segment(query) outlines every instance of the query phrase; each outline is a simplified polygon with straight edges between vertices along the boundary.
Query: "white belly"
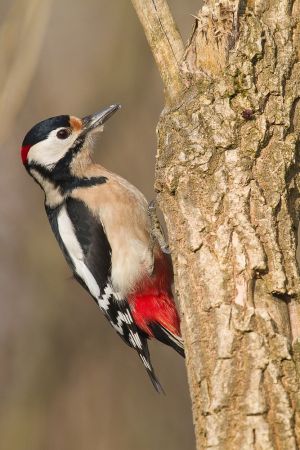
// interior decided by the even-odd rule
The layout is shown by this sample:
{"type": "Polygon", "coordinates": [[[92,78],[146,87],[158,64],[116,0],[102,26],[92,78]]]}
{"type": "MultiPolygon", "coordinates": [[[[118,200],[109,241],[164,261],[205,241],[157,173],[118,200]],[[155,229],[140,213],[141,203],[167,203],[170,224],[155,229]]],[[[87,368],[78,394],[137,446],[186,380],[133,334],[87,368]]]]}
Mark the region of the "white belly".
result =
{"type": "Polygon", "coordinates": [[[120,237],[113,240],[113,244],[111,244],[112,252],[112,263],[111,278],[113,287],[122,297],[126,297],[134,288],[137,283],[146,275],[151,274],[153,265],[153,258],[149,248],[141,241],[132,236],[125,236],[125,232],[122,233],[122,229],[120,229],[120,237]]]}
{"type": "Polygon", "coordinates": [[[125,207],[123,208],[112,204],[99,208],[100,219],[108,239],[112,251],[111,258],[111,279],[114,290],[120,294],[123,298],[132,292],[137,283],[144,277],[152,274],[153,264],[153,253],[150,247],[150,242],[145,231],[148,218],[145,212],[140,208],[140,220],[143,226],[140,225],[136,217],[132,218],[132,213],[125,207]],[[143,232],[139,231],[141,227],[143,232]]]}

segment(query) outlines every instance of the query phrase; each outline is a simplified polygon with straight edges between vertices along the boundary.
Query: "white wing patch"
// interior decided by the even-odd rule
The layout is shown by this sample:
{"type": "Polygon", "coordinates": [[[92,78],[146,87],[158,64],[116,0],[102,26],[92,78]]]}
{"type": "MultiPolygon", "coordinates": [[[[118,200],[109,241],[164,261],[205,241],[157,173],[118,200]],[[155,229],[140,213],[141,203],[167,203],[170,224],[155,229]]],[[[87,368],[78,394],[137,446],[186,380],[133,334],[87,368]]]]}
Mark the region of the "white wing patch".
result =
{"type": "Polygon", "coordinates": [[[93,275],[89,269],[84,262],[84,255],[81,247],[76,236],[73,225],[69,217],[65,206],[63,206],[60,211],[57,218],[58,230],[61,238],[72,261],[74,265],[75,270],[78,275],[85,283],[89,290],[91,294],[94,298],[98,299],[100,295],[100,289],[93,275]]]}

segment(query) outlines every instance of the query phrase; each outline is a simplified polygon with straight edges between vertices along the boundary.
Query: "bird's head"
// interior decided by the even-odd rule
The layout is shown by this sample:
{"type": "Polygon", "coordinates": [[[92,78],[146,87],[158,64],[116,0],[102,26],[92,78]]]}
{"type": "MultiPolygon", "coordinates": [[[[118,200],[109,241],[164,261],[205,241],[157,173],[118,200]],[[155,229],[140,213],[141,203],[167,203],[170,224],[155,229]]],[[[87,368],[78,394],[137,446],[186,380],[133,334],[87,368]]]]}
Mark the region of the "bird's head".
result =
{"type": "Polygon", "coordinates": [[[42,121],[35,125],[26,135],[23,141],[21,151],[22,162],[30,173],[34,169],[39,169],[45,172],[54,173],[56,169],[64,170],[71,165],[72,161],[85,149],[90,146],[91,141],[90,137],[96,132],[102,131],[103,125],[121,106],[116,104],[108,107],[97,113],[85,117],[81,119],[73,116],[63,115],[50,118],[42,121]]]}

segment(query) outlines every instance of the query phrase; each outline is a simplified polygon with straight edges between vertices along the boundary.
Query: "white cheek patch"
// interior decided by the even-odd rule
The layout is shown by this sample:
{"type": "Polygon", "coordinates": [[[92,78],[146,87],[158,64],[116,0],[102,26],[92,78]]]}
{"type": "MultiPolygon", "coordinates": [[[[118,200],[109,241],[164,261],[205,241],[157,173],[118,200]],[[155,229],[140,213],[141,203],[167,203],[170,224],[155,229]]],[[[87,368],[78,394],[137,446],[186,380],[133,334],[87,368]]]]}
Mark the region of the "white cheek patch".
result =
{"type": "Polygon", "coordinates": [[[59,139],[56,135],[58,130],[64,127],[51,131],[46,139],[32,146],[29,151],[27,158],[29,163],[34,162],[46,167],[50,168],[56,164],[59,160],[63,158],[70,148],[75,141],[79,134],[79,132],[73,131],[71,135],[66,139],[59,139]]]}

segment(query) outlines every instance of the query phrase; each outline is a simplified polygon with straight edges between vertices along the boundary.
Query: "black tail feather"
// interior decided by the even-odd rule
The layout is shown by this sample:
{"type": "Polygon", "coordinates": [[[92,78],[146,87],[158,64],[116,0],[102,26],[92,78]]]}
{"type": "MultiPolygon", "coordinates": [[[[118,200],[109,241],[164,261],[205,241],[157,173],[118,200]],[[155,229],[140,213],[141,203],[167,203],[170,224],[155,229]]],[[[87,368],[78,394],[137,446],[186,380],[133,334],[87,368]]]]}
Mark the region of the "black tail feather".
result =
{"type": "Polygon", "coordinates": [[[169,346],[170,346],[183,357],[185,357],[183,342],[181,337],[174,334],[167,330],[163,325],[156,323],[152,322],[149,326],[153,333],[156,339],[157,339],[161,342],[169,346]]]}
{"type": "Polygon", "coordinates": [[[162,386],[156,376],[153,370],[148,370],[147,368],[147,372],[152,383],[155,389],[159,394],[164,394],[165,396],[165,392],[162,386]]]}
{"type": "Polygon", "coordinates": [[[140,359],[141,359],[147,372],[150,379],[156,391],[161,394],[165,394],[164,390],[159,381],[156,375],[151,362],[150,355],[148,347],[147,339],[144,336],[142,339],[143,348],[142,351],[138,351],[140,359]]]}

